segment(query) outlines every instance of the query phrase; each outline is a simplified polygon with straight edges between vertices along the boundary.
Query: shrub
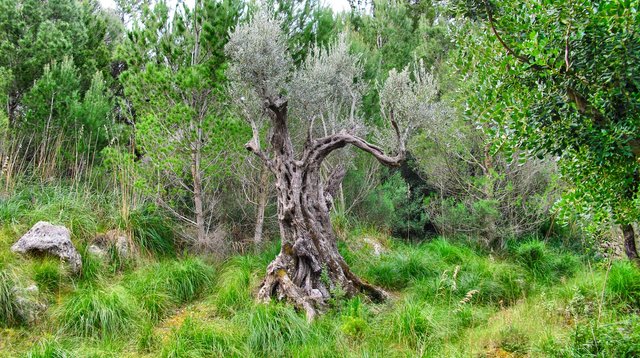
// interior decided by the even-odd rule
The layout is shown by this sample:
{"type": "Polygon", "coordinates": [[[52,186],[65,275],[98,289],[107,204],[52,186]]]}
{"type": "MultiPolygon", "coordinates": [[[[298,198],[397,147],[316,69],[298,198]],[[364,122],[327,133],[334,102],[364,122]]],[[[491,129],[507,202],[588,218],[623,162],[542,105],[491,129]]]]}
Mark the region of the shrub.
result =
{"type": "Polygon", "coordinates": [[[62,302],[55,315],[63,331],[72,334],[85,337],[112,338],[126,334],[130,334],[137,324],[138,313],[136,309],[136,304],[125,290],[118,286],[107,288],[92,286],[86,286],[75,291],[62,302]]]}
{"type": "Polygon", "coordinates": [[[15,275],[7,270],[0,270],[0,326],[8,327],[18,325],[24,323],[25,320],[21,312],[19,303],[14,288],[16,287],[17,281],[15,275]]]}
{"type": "Polygon", "coordinates": [[[629,261],[615,261],[612,265],[607,283],[607,288],[608,292],[621,301],[636,307],[640,308],[640,269],[631,262],[629,261]]]}
{"type": "Polygon", "coordinates": [[[566,355],[585,357],[583,356],[602,357],[636,357],[640,356],[640,319],[636,316],[630,316],[625,320],[609,323],[602,323],[592,322],[577,326],[571,344],[566,355]]]}

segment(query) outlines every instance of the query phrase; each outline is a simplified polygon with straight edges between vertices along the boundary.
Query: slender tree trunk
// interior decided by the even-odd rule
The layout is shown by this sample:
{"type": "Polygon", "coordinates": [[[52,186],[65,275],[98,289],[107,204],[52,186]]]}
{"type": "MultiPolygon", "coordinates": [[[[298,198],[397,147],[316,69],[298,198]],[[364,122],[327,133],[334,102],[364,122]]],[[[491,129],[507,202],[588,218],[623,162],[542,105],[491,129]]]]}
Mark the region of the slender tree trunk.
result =
{"type": "Polygon", "coordinates": [[[198,133],[198,139],[194,145],[192,155],[192,165],[193,187],[194,203],[197,234],[197,238],[198,242],[203,243],[206,238],[205,222],[203,204],[202,182],[201,163],[201,147],[202,127],[197,129],[198,133]]]}
{"type": "Polygon", "coordinates": [[[254,235],[254,243],[259,246],[263,241],[263,232],[265,213],[268,197],[268,192],[269,192],[267,187],[268,183],[269,175],[268,169],[263,167],[261,170],[259,185],[258,201],[254,235]]]}
{"type": "Polygon", "coordinates": [[[7,101],[7,105],[8,121],[9,128],[13,128],[16,122],[17,118],[17,110],[19,102],[19,95],[15,92],[11,92],[7,101]]]}
{"type": "Polygon", "coordinates": [[[624,241],[624,246],[625,252],[628,258],[633,261],[637,264],[640,264],[640,256],[638,253],[635,241],[635,235],[634,230],[632,224],[627,224],[622,226],[624,241]]]}
{"type": "MultiPolygon", "coordinates": [[[[484,148],[484,165],[483,172],[485,181],[483,190],[484,192],[485,200],[492,201],[495,199],[494,185],[493,170],[493,159],[490,152],[490,145],[488,142],[484,148]]],[[[484,232],[484,235],[489,247],[496,249],[501,249],[503,245],[502,239],[498,236],[496,218],[490,214],[486,218],[486,224],[484,232]]]]}

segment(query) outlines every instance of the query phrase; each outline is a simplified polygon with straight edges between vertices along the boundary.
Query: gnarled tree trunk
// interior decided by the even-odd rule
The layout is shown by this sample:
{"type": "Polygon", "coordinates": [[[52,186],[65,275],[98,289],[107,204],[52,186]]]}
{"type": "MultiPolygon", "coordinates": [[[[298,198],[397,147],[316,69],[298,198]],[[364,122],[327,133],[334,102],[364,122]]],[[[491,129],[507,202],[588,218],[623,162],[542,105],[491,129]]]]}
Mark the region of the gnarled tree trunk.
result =
{"type": "Polygon", "coordinates": [[[356,276],[350,269],[338,251],[336,239],[330,220],[330,211],[335,193],[346,173],[344,167],[338,165],[325,183],[321,181],[320,169],[322,162],[332,151],[351,144],[374,155],[381,163],[388,165],[398,165],[404,156],[404,150],[396,157],[386,157],[380,149],[353,135],[343,132],[318,139],[308,141],[300,159],[295,159],[286,121],[286,102],[278,106],[270,106],[273,128],[271,140],[275,153],[274,159],[268,159],[258,148],[257,136],[248,144],[246,148],[260,156],[275,175],[278,204],[278,216],[281,238],[281,251],[268,267],[266,275],[258,293],[258,298],[267,301],[274,297],[280,299],[287,299],[306,312],[308,320],[312,320],[318,312],[322,310],[334,291],[339,289],[348,296],[361,292],[378,301],[386,299],[387,295],[384,291],[369,284],[356,276]]]}

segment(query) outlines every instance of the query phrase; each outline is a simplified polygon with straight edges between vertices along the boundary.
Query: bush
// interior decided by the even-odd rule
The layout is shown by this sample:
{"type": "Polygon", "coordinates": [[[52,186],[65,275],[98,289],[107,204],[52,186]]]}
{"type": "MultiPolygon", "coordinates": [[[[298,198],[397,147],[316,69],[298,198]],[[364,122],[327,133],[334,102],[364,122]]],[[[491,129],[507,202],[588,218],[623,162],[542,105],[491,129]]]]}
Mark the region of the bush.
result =
{"type": "Polygon", "coordinates": [[[579,325],[576,328],[571,345],[565,355],[583,357],[587,356],[596,357],[640,357],[640,319],[636,316],[630,316],[620,322],[604,323],[591,322],[587,324],[579,325]]]}
{"type": "Polygon", "coordinates": [[[609,278],[607,282],[607,289],[609,293],[619,300],[630,305],[640,308],[640,269],[631,262],[629,261],[617,261],[613,263],[609,273],[609,278]]]}
{"type": "Polygon", "coordinates": [[[138,317],[137,305],[123,288],[118,286],[107,288],[92,286],[86,286],[70,294],[61,304],[55,315],[63,331],[72,334],[85,337],[112,338],[127,334],[131,334],[131,330],[136,327],[138,317]]]}
{"type": "Polygon", "coordinates": [[[0,326],[7,327],[18,325],[25,322],[25,318],[23,317],[15,290],[17,282],[15,275],[7,270],[0,270],[0,326]]]}

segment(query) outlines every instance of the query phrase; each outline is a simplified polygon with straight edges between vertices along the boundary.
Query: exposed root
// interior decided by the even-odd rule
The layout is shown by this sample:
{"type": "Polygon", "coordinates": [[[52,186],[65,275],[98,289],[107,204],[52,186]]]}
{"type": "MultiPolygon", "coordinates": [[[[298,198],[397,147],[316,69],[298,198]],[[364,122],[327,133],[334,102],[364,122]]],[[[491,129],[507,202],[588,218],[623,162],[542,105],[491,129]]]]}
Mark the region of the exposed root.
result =
{"type": "MultiPolygon", "coordinates": [[[[297,284],[291,278],[286,266],[287,259],[281,254],[268,266],[265,279],[263,281],[257,296],[258,299],[264,302],[268,302],[273,298],[280,300],[286,300],[294,304],[297,308],[305,311],[306,317],[309,322],[313,321],[317,315],[327,308],[327,301],[330,296],[326,288],[321,284],[315,289],[310,281],[310,275],[307,275],[305,280],[297,284]]],[[[344,291],[350,296],[359,292],[363,293],[376,302],[382,302],[388,299],[389,295],[385,291],[366,282],[359,278],[349,270],[345,263],[341,265],[344,280],[340,280],[342,286],[346,285],[349,287],[343,287],[344,291]]],[[[297,270],[294,276],[298,276],[297,270]]]]}
{"type": "Polygon", "coordinates": [[[310,322],[317,316],[319,308],[324,308],[325,304],[324,299],[319,290],[315,289],[306,290],[294,283],[289,276],[286,269],[282,263],[281,254],[268,266],[266,276],[258,293],[258,299],[264,302],[269,302],[274,296],[281,300],[285,299],[293,303],[296,307],[305,311],[307,320],[310,322]]]}

